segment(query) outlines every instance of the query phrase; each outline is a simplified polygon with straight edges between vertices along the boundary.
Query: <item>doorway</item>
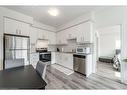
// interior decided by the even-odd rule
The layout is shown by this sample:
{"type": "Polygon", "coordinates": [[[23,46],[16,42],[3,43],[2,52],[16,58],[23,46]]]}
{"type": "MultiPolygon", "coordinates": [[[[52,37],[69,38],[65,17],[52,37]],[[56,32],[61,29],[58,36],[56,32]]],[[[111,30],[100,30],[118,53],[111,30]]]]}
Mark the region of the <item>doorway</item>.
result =
{"type": "Polygon", "coordinates": [[[121,57],[121,25],[115,25],[113,26],[106,27],[100,28],[98,29],[96,33],[96,64],[97,62],[96,69],[96,74],[112,79],[116,80],[120,80],[120,73],[121,69],[120,71],[121,61],[120,63],[121,57]]]}

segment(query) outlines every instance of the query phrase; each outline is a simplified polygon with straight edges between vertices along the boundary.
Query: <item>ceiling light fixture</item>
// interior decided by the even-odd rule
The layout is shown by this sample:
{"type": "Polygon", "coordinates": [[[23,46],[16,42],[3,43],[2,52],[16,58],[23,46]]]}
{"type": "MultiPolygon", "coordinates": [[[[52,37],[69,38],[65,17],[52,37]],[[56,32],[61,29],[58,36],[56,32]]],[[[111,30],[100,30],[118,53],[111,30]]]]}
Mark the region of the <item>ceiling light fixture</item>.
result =
{"type": "Polygon", "coordinates": [[[53,16],[58,16],[59,15],[59,11],[55,8],[52,8],[48,10],[48,13],[53,16]]]}

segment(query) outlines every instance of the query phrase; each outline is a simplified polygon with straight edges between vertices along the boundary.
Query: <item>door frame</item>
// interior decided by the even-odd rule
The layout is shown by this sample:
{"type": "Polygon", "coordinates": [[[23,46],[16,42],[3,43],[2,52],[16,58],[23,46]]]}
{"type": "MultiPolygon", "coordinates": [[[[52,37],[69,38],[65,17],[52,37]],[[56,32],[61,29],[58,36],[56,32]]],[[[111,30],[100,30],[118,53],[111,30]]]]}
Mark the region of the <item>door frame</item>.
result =
{"type": "MultiPolygon", "coordinates": [[[[100,28],[107,28],[105,27],[115,26],[119,25],[120,27],[120,41],[121,45],[120,43],[121,54],[122,56],[122,50],[123,52],[122,45],[123,47],[122,43],[123,45],[123,39],[122,39],[124,32],[123,34],[124,30],[123,32],[124,28],[124,25],[122,24],[114,24],[110,25],[97,28],[96,29],[97,32],[100,28]]],[[[96,41],[96,37],[97,37],[95,32],[95,59],[97,56],[96,52],[97,53],[96,49],[97,50],[96,48],[98,47],[99,49],[99,46],[96,46],[100,44],[98,43],[97,45],[96,41]]],[[[96,69],[97,65],[97,61],[96,60],[95,67],[95,74],[97,71],[97,67],[96,69]]],[[[120,63],[122,62],[122,58],[121,56],[120,63]]],[[[121,71],[120,70],[120,75],[121,75],[121,71]]],[[[120,76],[120,81],[121,79],[121,78],[120,76]]],[[[99,55],[99,50],[98,53],[99,55]]],[[[121,65],[120,68],[121,70],[121,65]]],[[[99,41],[99,40],[98,39],[98,41],[99,41]]]]}

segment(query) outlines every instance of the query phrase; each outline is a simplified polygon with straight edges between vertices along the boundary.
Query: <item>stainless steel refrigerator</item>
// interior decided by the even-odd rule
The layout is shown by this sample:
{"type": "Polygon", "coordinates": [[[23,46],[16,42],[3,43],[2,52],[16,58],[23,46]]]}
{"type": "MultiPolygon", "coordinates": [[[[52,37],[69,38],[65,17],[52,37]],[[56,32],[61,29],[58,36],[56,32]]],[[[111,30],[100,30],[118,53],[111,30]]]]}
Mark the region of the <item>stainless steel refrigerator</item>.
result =
{"type": "Polygon", "coordinates": [[[16,67],[27,65],[29,65],[29,61],[30,57],[29,59],[30,50],[29,47],[30,49],[29,45],[30,47],[30,40],[28,36],[21,36],[8,34],[4,34],[4,46],[3,44],[4,48],[4,59],[3,68],[6,69],[16,67]]]}

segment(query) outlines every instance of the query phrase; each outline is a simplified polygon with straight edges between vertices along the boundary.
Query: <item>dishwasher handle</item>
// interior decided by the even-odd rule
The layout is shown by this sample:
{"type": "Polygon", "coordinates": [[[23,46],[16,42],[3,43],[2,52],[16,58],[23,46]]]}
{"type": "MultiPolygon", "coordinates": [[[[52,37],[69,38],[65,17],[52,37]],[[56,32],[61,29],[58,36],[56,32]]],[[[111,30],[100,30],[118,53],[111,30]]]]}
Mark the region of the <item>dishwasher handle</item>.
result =
{"type": "Polygon", "coordinates": [[[85,59],[87,57],[84,55],[78,55],[74,54],[73,57],[81,58],[85,59]]]}

